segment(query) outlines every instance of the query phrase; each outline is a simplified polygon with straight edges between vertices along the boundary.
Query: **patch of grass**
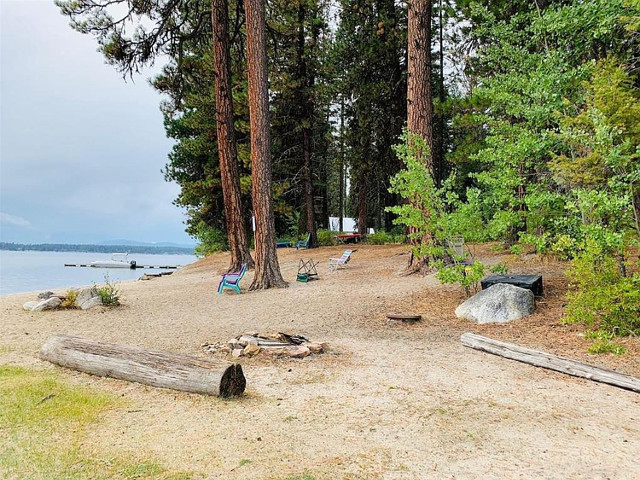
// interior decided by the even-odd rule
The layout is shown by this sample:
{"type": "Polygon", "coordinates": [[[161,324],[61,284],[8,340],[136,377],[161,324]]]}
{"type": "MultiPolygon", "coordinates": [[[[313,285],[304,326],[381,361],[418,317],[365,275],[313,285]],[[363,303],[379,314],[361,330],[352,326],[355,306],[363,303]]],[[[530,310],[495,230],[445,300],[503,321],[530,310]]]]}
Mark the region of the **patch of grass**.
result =
{"type": "Polygon", "coordinates": [[[83,450],[87,432],[99,427],[98,421],[100,414],[109,409],[120,406],[121,399],[87,388],[71,385],[52,372],[32,370],[14,366],[0,365],[0,456],[0,478],[15,478],[37,480],[62,479],[106,479],[110,478],[184,480],[191,478],[190,473],[171,473],[157,462],[119,457],[97,458],[83,450]]]}
{"type": "Polygon", "coordinates": [[[627,353],[627,349],[623,346],[615,342],[612,342],[608,340],[599,340],[594,342],[592,346],[587,349],[588,353],[595,354],[601,354],[610,353],[616,355],[623,355],[627,353]]]}
{"type": "Polygon", "coordinates": [[[617,343],[612,341],[614,337],[613,333],[601,329],[599,330],[588,330],[585,334],[585,338],[596,340],[587,350],[590,354],[603,354],[610,353],[616,355],[623,355],[627,353],[627,349],[623,346],[617,343]]]}
{"type": "Polygon", "coordinates": [[[253,462],[249,459],[242,459],[239,463],[239,465],[240,467],[251,464],[253,462]]]}
{"type": "Polygon", "coordinates": [[[290,423],[297,419],[297,417],[291,415],[284,418],[283,421],[287,423],[290,423]]]}
{"type": "Polygon", "coordinates": [[[312,476],[307,474],[301,474],[303,475],[298,475],[286,477],[286,479],[284,480],[315,480],[315,477],[312,476]]]}

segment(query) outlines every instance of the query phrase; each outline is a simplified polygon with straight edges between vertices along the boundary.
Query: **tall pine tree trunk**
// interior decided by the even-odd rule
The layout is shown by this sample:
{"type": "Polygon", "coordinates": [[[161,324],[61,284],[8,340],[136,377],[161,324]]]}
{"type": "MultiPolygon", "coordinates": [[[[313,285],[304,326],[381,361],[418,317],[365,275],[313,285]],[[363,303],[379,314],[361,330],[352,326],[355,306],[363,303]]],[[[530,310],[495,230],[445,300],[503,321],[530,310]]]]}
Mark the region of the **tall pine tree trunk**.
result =
{"type": "Polygon", "coordinates": [[[303,168],[303,187],[304,191],[303,195],[305,207],[306,227],[307,231],[310,235],[309,240],[309,246],[313,248],[318,246],[315,216],[313,191],[312,172],[312,146],[313,104],[310,98],[310,94],[309,90],[313,84],[313,77],[309,78],[305,53],[305,29],[304,29],[306,13],[304,2],[300,1],[298,7],[298,43],[297,47],[298,63],[298,73],[301,91],[300,99],[302,111],[302,146],[303,168]]]}
{"type": "MultiPolygon", "coordinates": [[[[433,151],[433,117],[432,92],[430,80],[431,74],[431,22],[432,0],[411,0],[409,4],[408,19],[408,61],[407,122],[409,131],[424,138],[432,153],[433,151]]],[[[434,168],[432,154],[427,161],[432,174],[434,168]]]]}
{"type": "Polygon", "coordinates": [[[287,283],[283,279],[280,271],[275,244],[275,227],[271,188],[272,174],[271,170],[269,108],[265,30],[266,29],[264,0],[245,0],[247,43],[248,79],[250,122],[250,135],[252,175],[253,208],[256,226],[255,235],[255,275],[249,290],[264,289],[274,287],[286,287],[287,283]]]}
{"type": "Polygon", "coordinates": [[[367,195],[368,185],[366,173],[362,172],[361,173],[358,178],[358,226],[357,224],[358,233],[362,235],[366,234],[367,210],[367,195]]]}
{"type": "Polygon", "coordinates": [[[444,161],[445,149],[445,126],[443,105],[445,100],[444,81],[444,54],[443,50],[444,46],[443,35],[443,0],[439,0],[438,14],[439,18],[438,25],[438,32],[439,54],[438,65],[439,69],[438,88],[438,96],[440,108],[437,117],[437,139],[434,139],[435,157],[434,166],[435,180],[436,186],[441,187],[443,181],[445,177],[445,165],[444,161]]]}
{"type": "Polygon", "coordinates": [[[340,123],[340,154],[339,177],[339,197],[338,201],[339,217],[339,225],[338,229],[341,234],[344,230],[343,220],[344,212],[344,201],[345,183],[344,179],[345,175],[344,171],[345,169],[345,160],[344,137],[344,98],[341,94],[340,123]]]}
{"type": "MultiPolygon", "coordinates": [[[[431,32],[432,0],[411,0],[409,4],[408,19],[408,48],[407,52],[408,60],[407,117],[407,124],[409,132],[419,136],[425,140],[430,151],[429,155],[425,158],[426,166],[434,177],[434,168],[433,153],[434,149],[433,134],[433,114],[431,81],[431,32]]],[[[417,259],[411,250],[408,266],[409,271],[415,272],[424,270],[427,266],[428,258],[417,259]]],[[[423,243],[432,241],[428,232],[424,232],[424,236],[421,241],[423,243]]],[[[413,243],[420,244],[419,240],[413,243]]]]}
{"type": "Polygon", "coordinates": [[[234,120],[231,85],[228,26],[228,0],[213,0],[212,5],[215,88],[218,152],[229,247],[231,256],[229,271],[240,271],[242,263],[247,263],[249,268],[253,268],[254,262],[249,250],[249,239],[242,211],[242,205],[237,158],[237,150],[233,124],[234,120]]]}

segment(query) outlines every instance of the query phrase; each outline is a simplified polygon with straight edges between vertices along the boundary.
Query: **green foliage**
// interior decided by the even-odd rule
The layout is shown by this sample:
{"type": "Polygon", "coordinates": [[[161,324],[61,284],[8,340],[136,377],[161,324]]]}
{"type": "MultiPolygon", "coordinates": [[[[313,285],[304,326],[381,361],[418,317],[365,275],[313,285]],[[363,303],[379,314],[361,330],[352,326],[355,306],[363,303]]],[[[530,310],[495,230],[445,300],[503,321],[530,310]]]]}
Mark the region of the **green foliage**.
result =
{"type": "Polygon", "coordinates": [[[117,288],[115,284],[110,281],[108,274],[105,274],[105,285],[96,288],[97,293],[101,300],[103,305],[111,307],[120,306],[120,292],[117,288]]]}
{"type": "Polygon", "coordinates": [[[60,305],[61,308],[76,308],[76,302],[78,291],[76,290],[71,289],[66,292],[65,297],[65,298],[60,305]]]}
{"type": "Polygon", "coordinates": [[[371,234],[367,234],[366,240],[368,244],[376,245],[380,245],[396,243],[400,243],[398,240],[398,236],[388,232],[382,230],[371,234]]]}
{"type": "Polygon", "coordinates": [[[225,251],[228,249],[227,238],[226,234],[221,230],[217,228],[208,226],[207,224],[201,221],[198,225],[194,235],[198,242],[195,248],[195,255],[199,257],[204,257],[220,251],[225,251]]]}
{"type": "Polygon", "coordinates": [[[395,152],[406,167],[391,178],[389,191],[398,195],[406,201],[400,205],[387,207],[386,210],[397,215],[394,224],[406,227],[410,230],[409,237],[414,255],[419,259],[426,257],[441,258],[444,252],[436,241],[444,241],[445,233],[442,229],[440,220],[444,211],[444,204],[442,200],[442,192],[436,188],[432,175],[428,168],[430,153],[429,149],[424,139],[410,132],[405,131],[401,138],[402,142],[394,147],[395,152]]]}
{"type": "Polygon", "coordinates": [[[336,233],[329,230],[321,229],[317,231],[318,246],[331,246],[335,244],[334,237],[336,233]]]}
{"type": "Polygon", "coordinates": [[[504,275],[508,273],[508,266],[502,263],[498,263],[490,268],[490,270],[492,273],[504,275]]]}
{"type": "Polygon", "coordinates": [[[522,255],[522,254],[524,250],[523,246],[518,244],[514,244],[516,245],[512,245],[509,249],[512,254],[517,255],[522,255]]]}
{"type": "Polygon", "coordinates": [[[443,265],[440,266],[436,275],[442,284],[459,284],[464,290],[467,297],[470,296],[472,287],[474,292],[478,292],[478,287],[480,280],[484,277],[485,271],[485,267],[480,261],[475,261],[470,265],[465,264],[443,265]]]}
{"type": "Polygon", "coordinates": [[[620,261],[612,256],[606,248],[592,240],[588,240],[584,250],[572,261],[570,269],[567,273],[570,281],[566,321],[572,323],[582,323],[591,328],[619,336],[634,335],[640,334],[640,273],[636,272],[625,277],[620,261]]]}
{"type": "Polygon", "coordinates": [[[594,354],[611,353],[615,355],[624,355],[628,350],[623,346],[612,341],[614,337],[612,333],[602,330],[588,330],[585,335],[586,338],[595,340],[592,346],[588,348],[588,352],[594,354]]]}
{"type": "Polygon", "coordinates": [[[623,355],[627,353],[627,349],[623,346],[617,343],[606,340],[597,340],[592,346],[587,349],[588,352],[594,354],[599,354],[610,353],[616,355],[623,355]]]}

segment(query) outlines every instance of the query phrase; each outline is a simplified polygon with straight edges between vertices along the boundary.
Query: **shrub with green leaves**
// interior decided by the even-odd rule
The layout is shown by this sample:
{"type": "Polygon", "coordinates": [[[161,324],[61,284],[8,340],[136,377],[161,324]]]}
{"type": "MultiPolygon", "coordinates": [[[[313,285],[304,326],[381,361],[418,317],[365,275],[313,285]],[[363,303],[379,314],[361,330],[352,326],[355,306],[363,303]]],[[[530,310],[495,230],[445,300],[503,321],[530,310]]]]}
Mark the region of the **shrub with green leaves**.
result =
{"type": "Polygon", "coordinates": [[[100,287],[96,287],[97,293],[101,300],[103,305],[108,306],[116,306],[120,305],[120,293],[115,284],[110,281],[108,274],[105,277],[105,285],[100,287]]]}
{"type": "Polygon", "coordinates": [[[591,328],[619,336],[640,335],[640,273],[636,272],[625,276],[626,271],[621,271],[619,259],[617,259],[593,240],[589,240],[584,251],[573,260],[567,273],[570,281],[566,320],[570,323],[582,323],[591,328]]]}
{"type": "Polygon", "coordinates": [[[65,298],[60,305],[61,308],[76,308],[76,301],[78,293],[77,290],[75,290],[71,289],[66,292],[65,297],[65,298]]]}
{"type": "Polygon", "coordinates": [[[367,235],[366,239],[368,244],[377,245],[381,245],[395,243],[400,243],[396,242],[396,238],[391,233],[384,231],[380,231],[375,233],[367,235]]]}
{"type": "Polygon", "coordinates": [[[321,229],[317,231],[318,246],[331,246],[335,244],[334,237],[336,233],[329,230],[321,229]]]}
{"type": "Polygon", "coordinates": [[[464,290],[467,297],[471,294],[472,287],[475,293],[478,291],[478,287],[480,280],[484,277],[485,271],[485,267],[480,261],[474,261],[471,265],[465,264],[442,265],[438,270],[436,277],[444,284],[459,284],[464,290]]]}

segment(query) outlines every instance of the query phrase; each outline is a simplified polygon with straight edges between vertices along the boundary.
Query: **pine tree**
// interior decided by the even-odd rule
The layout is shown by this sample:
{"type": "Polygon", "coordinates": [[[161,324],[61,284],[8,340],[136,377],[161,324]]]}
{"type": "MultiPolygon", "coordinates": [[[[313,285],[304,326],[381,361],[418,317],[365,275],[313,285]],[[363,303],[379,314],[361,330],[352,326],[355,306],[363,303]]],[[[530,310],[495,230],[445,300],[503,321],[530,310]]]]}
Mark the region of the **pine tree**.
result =
{"type": "Polygon", "coordinates": [[[279,267],[275,243],[275,228],[271,189],[272,176],[270,150],[269,97],[268,86],[265,29],[266,29],[264,0],[245,0],[249,94],[249,102],[251,129],[251,152],[253,204],[255,223],[255,275],[249,290],[264,289],[275,287],[286,287],[287,283],[283,279],[279,267]]]}

